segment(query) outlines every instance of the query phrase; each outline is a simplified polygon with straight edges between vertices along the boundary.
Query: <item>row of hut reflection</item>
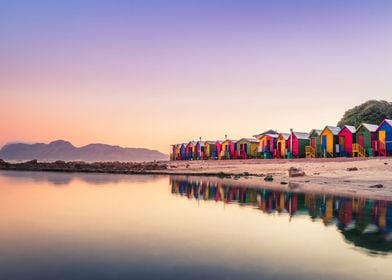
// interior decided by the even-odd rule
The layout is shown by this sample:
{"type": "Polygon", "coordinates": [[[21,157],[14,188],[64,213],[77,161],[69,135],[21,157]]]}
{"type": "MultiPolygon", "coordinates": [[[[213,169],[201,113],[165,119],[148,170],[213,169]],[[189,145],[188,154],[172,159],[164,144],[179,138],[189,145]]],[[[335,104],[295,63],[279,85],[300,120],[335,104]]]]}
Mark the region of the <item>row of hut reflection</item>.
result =
{"type": "Polygon", "coordinates": [[[228,203],[237,203],[241,205],[249,205],[261,210],[266,213],[285,213],[289,214],[290,218],[296,215],[308,215],[314,220],[321,219],[325,225],[336,224],[343,231],[358,230],[363,234],[381,233],[388,241],[392,241],[392,202],[359,198],[336,197],[325,195],[318,195],[311,193],[297,193],[245,187],[226,186],[219,182],[212,182],[201,180],[194,180],[178,179],[172,178],[171,183],[172,193],[186,197],[190,199],[203,200],[213,200],[228,203]]]}

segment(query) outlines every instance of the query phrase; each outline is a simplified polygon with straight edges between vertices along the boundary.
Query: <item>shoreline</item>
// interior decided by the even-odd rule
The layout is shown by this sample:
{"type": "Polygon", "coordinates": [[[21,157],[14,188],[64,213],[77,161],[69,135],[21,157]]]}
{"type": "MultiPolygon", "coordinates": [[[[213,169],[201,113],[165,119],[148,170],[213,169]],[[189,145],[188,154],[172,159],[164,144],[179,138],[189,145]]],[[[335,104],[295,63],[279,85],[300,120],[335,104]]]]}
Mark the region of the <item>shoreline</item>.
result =
{"type": "Polygon", "coordinates": [[[35,160],[22,163],[10,163],[0,160],[0,170],[17,171],[30,171],[76,173],[124,174],[133,175],[166,175],[191,177],[197,179],[216,180],[230,184],[247,187],[254,187],[267,188],[297,192],[309,192],[351,196],[370,197],[387,200],[392,200],[392,158],[362,158],[298,159],[286,160],[288,159],[227,160],[216,161],[212,160],[202,161],[170,161],[135,163],[129,162],[98,162],[94,163],[57,161],[53,162],[39,162],[35,160]],[[290,177],[288,171],[291,166],[304,171],[304,176],[290,177]],[[267,175],[273,179],[272,181],[265,181],[267,175]]]}

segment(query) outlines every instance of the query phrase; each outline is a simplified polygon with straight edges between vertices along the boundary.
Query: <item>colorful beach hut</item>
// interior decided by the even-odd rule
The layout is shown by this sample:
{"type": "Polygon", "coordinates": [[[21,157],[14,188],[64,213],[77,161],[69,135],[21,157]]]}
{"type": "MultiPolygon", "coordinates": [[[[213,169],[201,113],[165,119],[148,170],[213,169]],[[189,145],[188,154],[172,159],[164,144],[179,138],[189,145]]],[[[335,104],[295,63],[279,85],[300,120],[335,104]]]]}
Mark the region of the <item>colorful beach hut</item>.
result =
{"type": "Polygon", "coordinates": [[[236,159],[237,157],[237,155],[236,140],[227,140],[227,139],[222,143],[221,154],[220,158],[223,159],[236,159]]]}
{"type": "MultiPolygon", "coordinates": [[[[356,142],[356,130],[354,126],[346,125],[344,126],[343,126],[338,135],[339,137],[339,150],[340,156],[347,157],[351,157],[353,152],[353,146],[356,142]]],[[[354,148],[356,147],[355,145],[354,148]]]]}
{"type": "Polygon", "coordinates": [[[194,149],[194,159],[200,160],[204,159],[204,152],[205,146],[205,142],[200,140],[201,141],[197,141],[197,142],[194,149]]]}
{"type": "Polygon", "coordinates": [[[193,141],[190,141],[186,146],[185,150],[186,156],[185,160],[186,159],[187,160],[195,159],[195,149],[197,142],[193,141]]]}
{"type": "Polygon", "coordinates": [[[215,145],[216,142],[214,141],[205,141],[204,144],[204,155],[203,159],[208,159],[212,158],[212,155],[214,151],[215,145]]]}
{"type": "Polygon", "coordinates": [[[180,146],[180,160],[185,160],[187,159],[186,148],[187,144],[186,143],[182,143],[180,146]]]}
{"type": "Polygon", "coordinates": [[[277,147],[277,139],[279,135],[277,134],[272,134],[268,133],[266,134],[265,134],[259,138],[259,145],[258,150],[264,158],[271,158],[276,157],[277,147]]]}
{"type": "Polygon", "coordinates": [[[362,123],[356,130],[356,140],[354,144],[353,145],[353,156],[364,157],[367,155],[371,156],[378,152],[378,146],[377,139],[378,141],[377,132],[378,125],[362,123]]]}
{"type": "Polygon", "coordinates": [[[211,156],[212,159],[221,159],[222,144],[223,142],[218,140],[218,141],[215,142],[214,146],[214,150],[211,156]]]}
{"type": "Polygon", "coordinates": [[[377,129],[378,137],[378,141],[379,145],[378,149],[379,153],[380,156],[384,156],[391,155],[392,153],[392,120],[386,119],[384,119],[378,127],[377,129]]]}
{"type": "Polygon", "coordinates": [[[170,160],[175,160],[176,156],[175,155],[176,145],[170,145],[170,160]]]}
{"type": "Polygon", "coordinates": [[[330,126],[326,126],[323,130],[320,135],[321,143],[321,149],[324,157],[335,157],[337,153],[338,155],[339,153],[339,144],[338,146],[339,140],[339,133],[341,129],[338,127],[330,126]]]}
{"type": "Polygon", "coordinates": [[[290,133],[280,133],[278,134],[277,143],[277,153],[276,153],[278,158],[285,158],[287,155],[288,149],[289,149],[287,140],[289,139],[290,135],[290,133]]]}
{"type": "Polygon", "coordinates": [[[291,153],[292,157],[297,158],[301,158],[305,157],[305,152],[306,146],[309,146],[310,142],[309,135],[310,137],[309,133],[301,132],[292,132],[289,137],[287,141],[289,149],[288,149],[291,153]]]}
{"type": "Polygon", "coordinates": [[[305,156],[308,158],[312,158],[321,157],[322,155],[321,144],[321,140],[320,136],[322,131],[321,129],[312,129],[309,134],[310,144],[310,145],[305,148],[305,156]]]}
{"type": "Polygon", "coordinates": [[[176,145],[172,145],[172,160],[181,160],[180,152],[181,144],[174,144],[176,145]]]}
{"type": "Polygon", "coordinates": [[[242,159],[255,158],[257,155],[259,140],[255,138],[242,138],[242,139],[236,142],[236,148],[238,156],[238,157],[242,159]]]}

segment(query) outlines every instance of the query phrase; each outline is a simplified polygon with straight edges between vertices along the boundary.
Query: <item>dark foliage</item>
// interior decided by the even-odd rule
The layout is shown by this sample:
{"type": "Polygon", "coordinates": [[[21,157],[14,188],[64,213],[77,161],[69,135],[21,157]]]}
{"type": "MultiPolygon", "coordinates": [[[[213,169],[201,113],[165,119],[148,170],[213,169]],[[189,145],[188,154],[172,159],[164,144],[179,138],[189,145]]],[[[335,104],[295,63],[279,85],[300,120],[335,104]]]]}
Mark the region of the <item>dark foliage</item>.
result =
{"type": "Polygon", "coordinates": [[[366,102],[351,109],[347,110],[342,118],[338,123],[337,126],[341,127],[345,125],[352,125],[358,127],[362,123],[367,123],[374,124],[378,125],[384,119],[392,119],[392,103],[386,101],[370,100],[366,102]]]}

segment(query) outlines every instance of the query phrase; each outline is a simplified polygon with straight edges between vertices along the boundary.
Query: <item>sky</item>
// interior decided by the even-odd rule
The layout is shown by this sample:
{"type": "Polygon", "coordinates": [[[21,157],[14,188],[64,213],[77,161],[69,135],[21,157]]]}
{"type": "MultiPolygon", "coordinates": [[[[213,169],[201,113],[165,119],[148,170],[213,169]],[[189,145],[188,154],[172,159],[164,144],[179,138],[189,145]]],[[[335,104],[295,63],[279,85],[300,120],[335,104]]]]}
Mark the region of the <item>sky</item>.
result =
{"type": "Polygon", "coordinates": [[[296,131],[304,131],[336,124],[346,110],[369,99],[392,100],[392,1],[296,0],[253,1],[243,0],[155,1],[151,0],[131,1],[112,0],[102,1],[40,1],[0,0],[0,147],[9,142],[48,142],[58,139],[68,140],[77,146],[98,142],[129,147],[146,147],[168,153],[171,144],[201,139],[208,140],[223,139],[226,133],[231,140],[251,136],[271,128],[286,133],[291,127],[296,131]]]}

